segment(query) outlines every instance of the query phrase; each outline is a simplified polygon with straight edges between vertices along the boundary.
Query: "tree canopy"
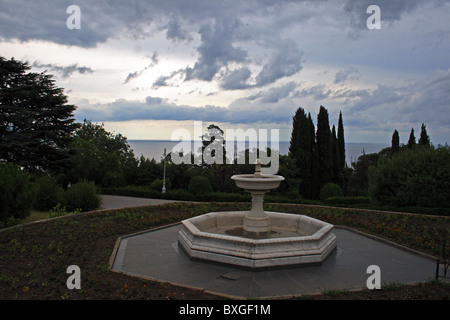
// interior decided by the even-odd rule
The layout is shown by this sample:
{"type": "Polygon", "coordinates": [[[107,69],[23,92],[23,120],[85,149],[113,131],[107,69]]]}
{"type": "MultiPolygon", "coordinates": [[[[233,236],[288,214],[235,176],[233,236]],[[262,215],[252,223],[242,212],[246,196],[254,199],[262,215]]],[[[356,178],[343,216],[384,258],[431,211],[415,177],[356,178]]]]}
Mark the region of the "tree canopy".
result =
{"type": "Polygon", "coordinates": [[[120,134],[111,133],[105,130],[104,125],[95,124],[90,121],[85,120],[81,127],[75,132],[73,141],[69,146],[73,155],[71,159],[72,167],[67,177],[73,181],[84,179],[92,181],[99,185],[123,185],[134,180],[133,169],[137,167],[138,161],[135,157],[133,152],[127,141],[127,138],[120,134]]]}
{"type": "Polygon", "coordinates": [[[21,62],[13,59],[7,60],[0,56],[0,159],[30,169],[56,170],[67,167],[68,151],[67,147],[71,139],[71,135],[78,125],[75,121],[73,114],[76,108],[74,105],[68,104],[62,88],[56,87],[53,76],[45,73],[37,73],[29,72],[31,67],[25,62],[21,62]]]}
{"type": "Polygon", "coordinates": [[[369,167],[369,189],[372,200],[375,204],[389,205],[399,207],[409,207],[416,206],[433,208],[436,207],[448,207],[448,192],[450,189],[450,149],[447,147],[434,148],[418,145],[413,150],[407,148],[391,157],[380,157],[376,166],[369,167]]]}

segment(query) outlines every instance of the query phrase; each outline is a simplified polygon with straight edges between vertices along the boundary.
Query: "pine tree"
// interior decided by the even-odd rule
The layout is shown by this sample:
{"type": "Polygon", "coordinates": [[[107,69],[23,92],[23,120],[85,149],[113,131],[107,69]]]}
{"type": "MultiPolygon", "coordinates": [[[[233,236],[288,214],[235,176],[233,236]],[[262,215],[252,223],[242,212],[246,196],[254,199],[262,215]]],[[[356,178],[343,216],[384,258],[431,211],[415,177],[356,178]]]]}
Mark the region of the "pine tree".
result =
{"type": "Polygon", "coordinates": [[[411,149],[415,147],[416,143],[414,132],[414,130],[412,127],[409,138],[407,145],[408,148],[411,149]]]}
{"type": "Polygon", "coordinates": [[[421,131],[419,141],[419,145],[429,146],[431,145],[430,140],[430,139],[427,133],[426,127],[423,122],[422,124],[421,131]]]}
{"type": "Polygon", "coordinates": [[[392,136],[391,145],[391,156],[399,151],[399,134],[397,130],[395,130],[392,136]]]}
{"type": "Polygon", "coordinates": [[[328,111],[322,106],[320,106],[317,123],[317,131],[316,135],[317,151],[319,171],[318,179],[319,187],[320,188],[328,182],[331,182],[333,179],[332,162],[332,141],[330,128],[329,123],[329,118],[328,111]]]}

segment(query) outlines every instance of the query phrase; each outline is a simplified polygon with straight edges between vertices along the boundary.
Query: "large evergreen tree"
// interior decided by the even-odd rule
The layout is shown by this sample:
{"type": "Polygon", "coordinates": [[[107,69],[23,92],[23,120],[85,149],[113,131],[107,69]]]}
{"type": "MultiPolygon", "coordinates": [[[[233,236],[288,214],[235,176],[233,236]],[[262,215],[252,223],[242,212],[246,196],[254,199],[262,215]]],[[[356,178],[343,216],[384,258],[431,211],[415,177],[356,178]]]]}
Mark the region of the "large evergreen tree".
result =
{"type": "Polygon", "coordinates": [[[429,146],[431,145],[429,136],[428,136],[425,124],[422,123],[421,131],[419,141],[419,145],[429,146]]]}
{"type": "Polygon", "coordinates": [[[338,141],[336,135],[336,130],[334,125],[333,124],[331,132],[332,146],[332,162],[333,180],[331,180],[335,183],[340,184],[341,171],[341,167],[340,162],[341,162],[338,145],[338,141]]]}
{"type": "Polygon", "coordinates": [[[399,138],[399,134],[397,130],[395,130],[392,136],[391,145],[391,155],[392,155],[398,152],[400,147],[399,138]]]}
{"type": "Polygon", "coordinates": [[[337,134],[338,149],[339,157],[339,161],[340,161],[339,165],[341,169],[344,169],[346,166],[345,146],[344,129],[342,116],[342,112],[340,112],[339,116],[337,134]]]}
{"type": "Polygon", "coordinates": [[[314,137],[311,137],[311,121],[310,117],[308,118],[303,108],[298,108],[293,118],[293,127],[291,135],[291,139],[289,149],[289,156],[295,159],[297,167],[299,170],[299,174],[298,179],[300,180],[299,187],[299,193],[304,197],[311,197],[312,195],[311,189],[312,185],[312,153],[313,147],[310,143],[314,143],[314,137]]]}
{"type": "Polygon", "coordinates": [[[304,109],[302,108],[298,108],[295,113],[292,119],[292,127],[290,143],[289,148],[289,156],[293,158],[295,157],[295,154],[298,148],[299,142],[298,143],[299,137],[300,121],[300,117],[304,115],[304,109]]]}
{"type": "Polygon", "coordinates": [[[316,136],[315,127],[311,116],[309,112],[308,116],[309,130],[309,140],[311,159],[311,189],[310,193],[312,198],[318,199],[320,190],[319,179],[319,171],[318,154],[316,140],[316,136]]]}
{"type": "Polygon", "coordinates": [[[332,140],[330,128],[329,123],[329,117],[327,109],[322,106],[320,106],[317,123],[317,131],[316,136],[318,164],[319,168],[318,177],[318,181],[320,189],[325,183],[333,181],[332,160],[332,140]]]}
{"type": "Polygon", "coordinates": [[[416,145],[415,135],[414,134],[414,130],[412,127],[409,138],[407,145],[408,148],[411,149],[416,145]]]}
{"type": "Polygon", "coordinates": [[[63,93],[63,89],[56,87],[52,76],[44,73],[38,73],[28,72],[31,68],[28,64],[14,59],[7,60],[0,56],[0,160],[12,162],[28,169],[50,169],[54,170],[61,169],[67,164],[67,146],[71,139],[71,134],[77,127],[73,114],[76,107],[67,103],[67,98],[63,93]]]}

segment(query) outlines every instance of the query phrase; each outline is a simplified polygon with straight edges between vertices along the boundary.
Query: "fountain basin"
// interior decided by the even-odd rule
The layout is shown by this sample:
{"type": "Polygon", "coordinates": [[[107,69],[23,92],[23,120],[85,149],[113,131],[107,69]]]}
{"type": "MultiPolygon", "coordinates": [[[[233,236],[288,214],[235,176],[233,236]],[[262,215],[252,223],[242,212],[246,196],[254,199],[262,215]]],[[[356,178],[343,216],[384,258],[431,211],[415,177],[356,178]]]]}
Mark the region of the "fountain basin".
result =
{"type": "Polygon", "coordinates": [[[313,218],[301,215],[273,212],[265,212],[270,220],[270,229],[265,238],[257,238],[245,237],[245,232],[242,232],[243,222],[248,211],[233,211],[231,212],[213,212],[182,221],[182,227],[178,235],[178,242],[190,258],[234,265],[253,269],[315,263],[321,263],[336,247],[336,238],[332,231],[333,225],[313,218]]]}
{"type": "Polygon", "coordinates": [[[284,177],[276,175],[267,174],[263,174],[256,176],[253,174],[241,174],[239,175],[234,175],[230,178],[235,181],[237,187],[250,191],[263,191],[267,192],[270,190],[278,188],[280,184],[280,182],[284,180],[284,177]]]}

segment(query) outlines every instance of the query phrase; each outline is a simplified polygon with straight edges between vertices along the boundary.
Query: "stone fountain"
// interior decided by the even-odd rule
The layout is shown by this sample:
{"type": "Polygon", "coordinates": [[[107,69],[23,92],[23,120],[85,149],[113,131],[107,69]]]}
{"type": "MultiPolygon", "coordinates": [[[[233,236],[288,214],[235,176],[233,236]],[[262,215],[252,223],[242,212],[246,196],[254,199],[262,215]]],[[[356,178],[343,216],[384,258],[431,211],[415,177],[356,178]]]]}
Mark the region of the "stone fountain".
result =
{"type": "Polygon", "coordinates": [[[336,236],[332,233],[333,225],[320,220],[303,215],[264,211],[263,206],[264,194],[278,187],[285,178],[279,175],[261,174],[261,163],[258,158],[254,174],[235,175],[231,177],[239,188],[244,189],[252,195],[252,206],[250,211],[213,212],[181,221],[183,226],[178,235],[178,241],[180,245],[191,259],[209,261],[228,264],[253,269],[284,266],[298,265],[323,262],[326,258],[336,247],[336,236]]]}

